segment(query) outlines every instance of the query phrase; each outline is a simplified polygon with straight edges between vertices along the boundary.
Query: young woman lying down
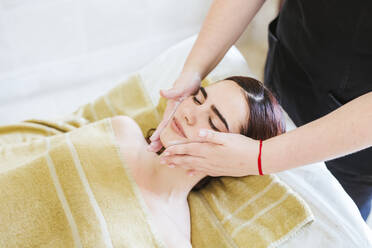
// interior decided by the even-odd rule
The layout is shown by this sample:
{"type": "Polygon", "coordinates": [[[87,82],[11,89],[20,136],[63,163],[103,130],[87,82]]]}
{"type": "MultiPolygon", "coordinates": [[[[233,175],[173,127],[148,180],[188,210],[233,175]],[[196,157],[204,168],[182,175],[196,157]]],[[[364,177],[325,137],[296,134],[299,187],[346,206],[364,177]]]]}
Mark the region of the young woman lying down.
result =
{"type": "MultiPolygon", "coordinates": [[[[184,100],[179,106],[173,118],[168,124],[162,133],[160,139],[165,148],[171,145],[173,141],[185,141],[197,138],[199,129],[210,129],[222,132],[238,133],[256,139],[266,139],[284,132],[284,124],[280,107],[274,97],[262,84],[253,78],[243,77],[231,77],[204,88],[200,88],[198,92],[184,100]]],[[[131,118],[123,116],[112,117],[112,123],[115,135],[120,146],[120,150],[137,185],[150,211],[156,227],[159,231],[162,238],[169,247],[191,247],[190,238],[190,216],[187,196],[192,189],[206,184],[209,178],[206,174],[200,173],[190,176],[185,169],[180,167],[174,168],[164,165],[157,154],[147,151],[148,144],[139,127],[131,118]]]]}

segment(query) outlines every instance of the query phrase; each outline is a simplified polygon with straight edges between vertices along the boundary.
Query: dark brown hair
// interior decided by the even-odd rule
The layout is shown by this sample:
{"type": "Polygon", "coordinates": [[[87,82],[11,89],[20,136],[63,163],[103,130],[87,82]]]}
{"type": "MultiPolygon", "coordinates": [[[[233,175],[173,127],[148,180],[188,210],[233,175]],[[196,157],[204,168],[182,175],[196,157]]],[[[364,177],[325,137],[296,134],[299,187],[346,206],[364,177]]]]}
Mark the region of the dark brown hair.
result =
{"type": "MultiPolygon", "coordinates": [[[[235,76],[224,79],[233,81],[241,87],[244,93],[249,109],[249,117],[245,123],[243,123],[240,129],[240,134],[256,140],[265,140],[283,133],[285,132],[285,124],[281,108],[274,96],[261,82],[251,77],[238,76],[235,76]]],[[[208,176],[204,178],[194,186],[193,190],[198,190],[206,185],[212,177],[208,176]]],[[[154,130],[154,129],[149,130],[147,140],[150,136],[150,132],[154,130]]]]}
{"type": "Polygon", "coordinates": [[[243,89],[249,108],[249,117],[248,122],[244,123],[241,128],[240,133],[241,134],[256,140],[265,140],[285,132],[285,124],[281,108],[273,94],[259,81],[253,78],[239,76],[235,76],[224,79],[233,81],[239,85],[243,89]]]}

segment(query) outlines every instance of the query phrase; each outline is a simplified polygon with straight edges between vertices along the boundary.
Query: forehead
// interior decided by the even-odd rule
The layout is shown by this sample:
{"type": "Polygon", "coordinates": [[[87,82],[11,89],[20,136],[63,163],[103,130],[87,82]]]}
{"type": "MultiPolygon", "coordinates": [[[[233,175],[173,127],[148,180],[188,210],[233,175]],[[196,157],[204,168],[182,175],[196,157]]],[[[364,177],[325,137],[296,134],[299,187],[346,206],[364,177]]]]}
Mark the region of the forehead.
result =
{"type": "Polygon", "coordinates": [[[212,84],[205,88],[207,92],[208,96],[208,100],[212,104],[214,104],[219,111],[226,120],[229,126],[230,132],[238,133],[242,124],[248,121],[249,113],[249,108],[246,99],[244,95],[243,90],[239,85],[234,82],[230,80],[225,80],[212,84]]]}

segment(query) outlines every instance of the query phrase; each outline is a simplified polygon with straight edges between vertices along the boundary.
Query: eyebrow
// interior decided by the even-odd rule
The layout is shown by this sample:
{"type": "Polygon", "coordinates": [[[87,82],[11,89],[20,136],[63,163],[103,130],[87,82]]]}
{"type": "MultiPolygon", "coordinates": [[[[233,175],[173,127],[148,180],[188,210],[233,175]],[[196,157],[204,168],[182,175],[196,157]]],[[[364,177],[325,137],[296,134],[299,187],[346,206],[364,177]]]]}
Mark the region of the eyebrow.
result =
{"type": "MultiPolygon", "coordinates": [[[[227,130],[229,131],[229,126],[227,122],[226,121],[226,120],[219,111],[213,103],[211,107],[212,110],[219,118],[224,124],[227,130]]],[[[205,87],[200,87],[200,89],[205,99],[206,100],[208,96],[208,95],[205,89],[203,88],[205,87]]]]}

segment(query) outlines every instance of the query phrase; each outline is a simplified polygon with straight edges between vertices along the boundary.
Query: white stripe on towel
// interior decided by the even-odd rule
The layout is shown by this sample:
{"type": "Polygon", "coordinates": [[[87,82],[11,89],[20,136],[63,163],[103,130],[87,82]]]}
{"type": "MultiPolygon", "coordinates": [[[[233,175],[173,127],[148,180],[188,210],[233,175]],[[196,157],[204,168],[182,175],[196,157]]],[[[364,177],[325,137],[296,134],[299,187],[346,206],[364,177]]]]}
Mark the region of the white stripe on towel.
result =
{"type": "Polygon", "coordinates": [[[235,229],[232,233],[232,237],[235,238],[236,235],[245,227],[249,225],[258,218],[273,208],[278,205],[285,200],[289,195],[287,191],[280,199],[273,203],[269,205],[265,208],[263,209],[259,212],[253,217],[249,220],[243,224],[236,228],[235,229]]]}
{"type": "Polygon", "coordinates": [[[113,108],[111,103],[108,97],[107,96],[106,94],[105,96],[103,96],[105,102],[113,116],[114,116],[118,115],[114,108],[113,108]]]}
{"type": "Polygon", "coordinates": [[[248,200],[232,213],[231,213],[225,217],[222,221],[222,224],[224,224],[228,221],[235,215],[239,213],[239,212],[245,208],[250,204],[259,198],[268,191],[275,185],[275,180],[273,179],[264,189],[252,197],[248,200]]]}
{"type": "Polygon", "coordinates": [[[62,207],[64,211],[68,222],[70,226],[73,238],[75,245],[75,247],[82,247],[81,241],[79,236],[78,229],[70,209],[65,196],[62,189],[61,185],[56,172],[54,163],[50,156],[49,152],[50,150],[50,139],[46,137],[46,150],[47,148],[46,157],[47,163],[50,173],[53,182],[59,199],[62,205],[62,207]]]}
{"type": "Polygon", "coordinates": [[[95,212],[97,218],[100,224],[100,226],[103,237],[106,247],[112,248],[113,247],[111,239],[108,230],[107,224],[101,211],[92,191],[81,164],[76,150],[70,139],[69,134],[70,133],[66,133],[65,136],[66,137],[66,141],[70,149],[74,162],[76,168],[78,172],[78,174],[84,187],[86,191],[91,204],[95,212]]]}

